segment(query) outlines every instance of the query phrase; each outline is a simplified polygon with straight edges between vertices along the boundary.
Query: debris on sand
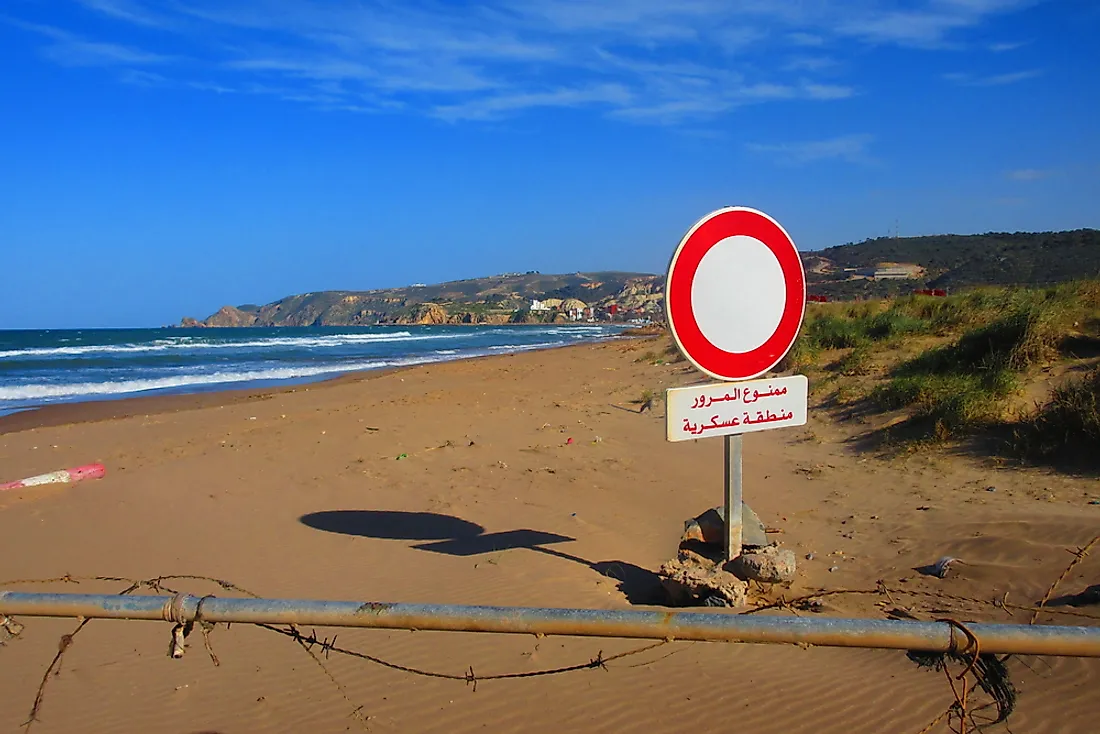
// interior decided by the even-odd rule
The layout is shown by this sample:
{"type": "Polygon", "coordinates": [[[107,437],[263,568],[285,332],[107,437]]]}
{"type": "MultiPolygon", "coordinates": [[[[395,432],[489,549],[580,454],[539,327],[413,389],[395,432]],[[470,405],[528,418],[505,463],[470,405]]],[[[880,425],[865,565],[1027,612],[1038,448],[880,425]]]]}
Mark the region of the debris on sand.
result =
{"type": "Polygon", "coordinates": [[[772,546],[768,546],[749,553],[744,553],[726,564],[724,568],[741,579],[756,581],[763,583],[786,583],[794,580],[796,571],[796,559],[792,551],[772,546]]]}
{"type": "Polygon", "coordinates": [[[663,564],[658,573],[672,606],[714,606],[741,607],[746,605],[747,584],[729,572],[722,570],[718,563],[689,549],[681,549],[676,558],[663,564]]]}
{"type": "Polygon", "coordinates": [[[951,556],[944,556],[937,561],[932,568],[935,575],[941,579],[946,578],[951,568],[952,564],[957,563],[962,563],[959,559],[951,556]]]}

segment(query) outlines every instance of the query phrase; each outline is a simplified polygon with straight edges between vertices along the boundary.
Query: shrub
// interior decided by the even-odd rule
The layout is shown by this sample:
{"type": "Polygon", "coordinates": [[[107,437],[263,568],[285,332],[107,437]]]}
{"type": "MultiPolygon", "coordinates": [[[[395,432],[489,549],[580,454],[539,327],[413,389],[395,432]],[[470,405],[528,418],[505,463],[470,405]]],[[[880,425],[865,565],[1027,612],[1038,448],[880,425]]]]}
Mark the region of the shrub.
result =
{"type": "Polygon", "coordinates": [[[1053,391],[1049,401],[1032,415],[1022,421],[1014,430],[1013,447],[1018,455],[1025,458],[1041,459],[1064,458],[1083,460],[1095,464],[1100,464],[1100,366],[1081,377],[1071,380],[1053,391]]]}
{"type": "Polygon", "coordinates": [[[835,349],[852,348],[866,344],[869,340],[860,327],[859,322],[835,316],[825,316],[812,322],[809,328],[809,337],[816,345],[826,349],[835,349]]]}
{"type": "Polygon", "coordinates": [[[859,346],[849,352],[829,366],[830,371],[834,371],[846,376],[859,376],[868,374],[871,370],[871,354],[869,349],[865,346],[859,346]]]}
{"type": "Polygon", "coordinates": [[[778,371],[789,371],[800,372],[812,367],[816,366],[820,351],[814,342],[803,335],[798,338],[784,357],[777,366],[778,371]]]}

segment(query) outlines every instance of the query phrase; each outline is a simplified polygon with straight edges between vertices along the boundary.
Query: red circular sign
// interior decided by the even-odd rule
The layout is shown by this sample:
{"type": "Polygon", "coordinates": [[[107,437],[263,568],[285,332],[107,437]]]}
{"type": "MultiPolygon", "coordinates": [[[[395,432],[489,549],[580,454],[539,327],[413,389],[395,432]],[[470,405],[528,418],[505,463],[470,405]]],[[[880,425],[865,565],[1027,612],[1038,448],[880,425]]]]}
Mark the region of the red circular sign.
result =
{"type": "Polygon", "coordinates": [[[762,212],[744,207],[727,207],[711,213],[695,224],[681,241],[671,259],[666,282],[666,313],[673,337],[684,356],[701,371],[721,380],[742,380],[754,378],[775,367],[791,348],[802,324],[805,310],[805,274],[794,242],[778,222],[762,212]]]}

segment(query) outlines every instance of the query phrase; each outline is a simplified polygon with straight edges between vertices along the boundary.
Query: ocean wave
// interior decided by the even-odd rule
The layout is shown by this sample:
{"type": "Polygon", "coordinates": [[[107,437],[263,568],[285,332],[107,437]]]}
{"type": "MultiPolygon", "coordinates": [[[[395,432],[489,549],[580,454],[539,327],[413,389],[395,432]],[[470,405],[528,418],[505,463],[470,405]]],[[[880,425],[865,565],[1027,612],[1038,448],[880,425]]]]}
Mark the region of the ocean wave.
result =
{"type": "Polygon", "coordinates": [[[173,350],[230,349],[287,347],[294,348],[329,348],[361,344],[403,342],[459,338],[467,335],[460,333],[414,335],[406,330],[402,332],[292,337],[275,337],[242,341],[203,342],[187,337],[176,339],[162,339],[147,343],[110,345],[91,345],[60,347],[42,347],[0,351],[0,359],[60,356],[80,356],[96,354],[116,354],[161,352],[173,350]]]}
{"type": "Polygon", "coordinates": [[[520,351],[525,351],[535,349],[563,346],[563,342],[546,342],[522,345],[517,345],[513,344],[489,346],[487,350],[500,351],[504,350],[513,352],[520,351]]]}
{"type": "Polygon", "coordinates": [[[86,396],[122,394],[198,386],[274,380],[290,380],[356,371],[421,364],[441,360],[427,357],[410,357],[397,359],[298,367],[274,368],[270,369],[183,375],[156,378],[46,385],[41,384],[4,386],[0,388],[0,401],[18,401],[86,396]]]}

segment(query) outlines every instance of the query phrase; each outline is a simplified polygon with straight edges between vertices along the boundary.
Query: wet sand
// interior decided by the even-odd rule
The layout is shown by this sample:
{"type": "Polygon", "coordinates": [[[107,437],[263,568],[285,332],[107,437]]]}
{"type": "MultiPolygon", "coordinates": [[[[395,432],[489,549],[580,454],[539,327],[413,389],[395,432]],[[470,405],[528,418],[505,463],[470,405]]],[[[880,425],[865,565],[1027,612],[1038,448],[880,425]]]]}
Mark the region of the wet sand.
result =
{"type": "MultiPolygon", "coordinates": [[[[674,554],[684,520],[722,502],[722,441],[665,442],[662,406],[638,413],[641,392],[701,381],[684,363],[653,365],[638,358],[661,343],[636,339],[356,375],[303,386],[62,406],[0,418],[0,481],[98,461],[108,466],[106,479],[0,493],[0,580],[108,576],[142,579],[184,573],[229,580],[261,596],[620,609],[653,601],[655,569],[674,554]]],[[[214,666],[197,631],[180,661],[167,657],[170,624],[97,620],[76,635],[47,691],[33,732],[301,732],[370,731],[663,732],[735,729],[758,732],[918,732],[953,702],[944,675],[919,668],[901,652],[675,642],[592,669],[552,676],[478,683],[422,677],[334,654],[321,666],[294,642],[253,626],[216,627],[209,639],[221,665],[214,666]]],[[[804,428],[749,435],[745,440],[745,498],[783,545],[795,551],[801,566],[786,599],[823,589],[873,590],[880,579],[896,593],[829,595],[815,614],[884,618],[890,610],[923,618],[1027,622],[1031,614],[996,608],[987,599],[1032,606],[1100,527],[1097,482],[1039,470],[1000,467],[977,457],[939,453],[887,461],[857,450],[858,425],[832,421],[819,409],[804,428]],[[944,580],[918,571],[946,554],[962,560],[944,580]]],[[[641,647],[639,641],[441,633],[340,630],[338,643],[400,665],[455,675],[527,672],[582,663],[641,647]]],[[[1009,725],[1017,732],[1094,732],[1100,661],[1023,658],[1008,663],[1020,699],[1009,725]]],[[[21,636],[0,648],[0,731],[15,731],[26,718],[44,672],[75,620],[27,619],[21,636]]],[[[1053,609],[1100,616],[1100,606],[1070,606],[1066,596],[1097,582],[1100,557],[1083,561],[1058,588],[1053,609]]],[[[116,593],[126,582],[88,582],[8,585],[4,588],[116,593]]],[[[174,579],[165,585],[199,595],[234,593],[209,582],[174,579]]],[[[1043,614],[1041,623],[1094,623],[1087,619],[1043,614]]]]}

